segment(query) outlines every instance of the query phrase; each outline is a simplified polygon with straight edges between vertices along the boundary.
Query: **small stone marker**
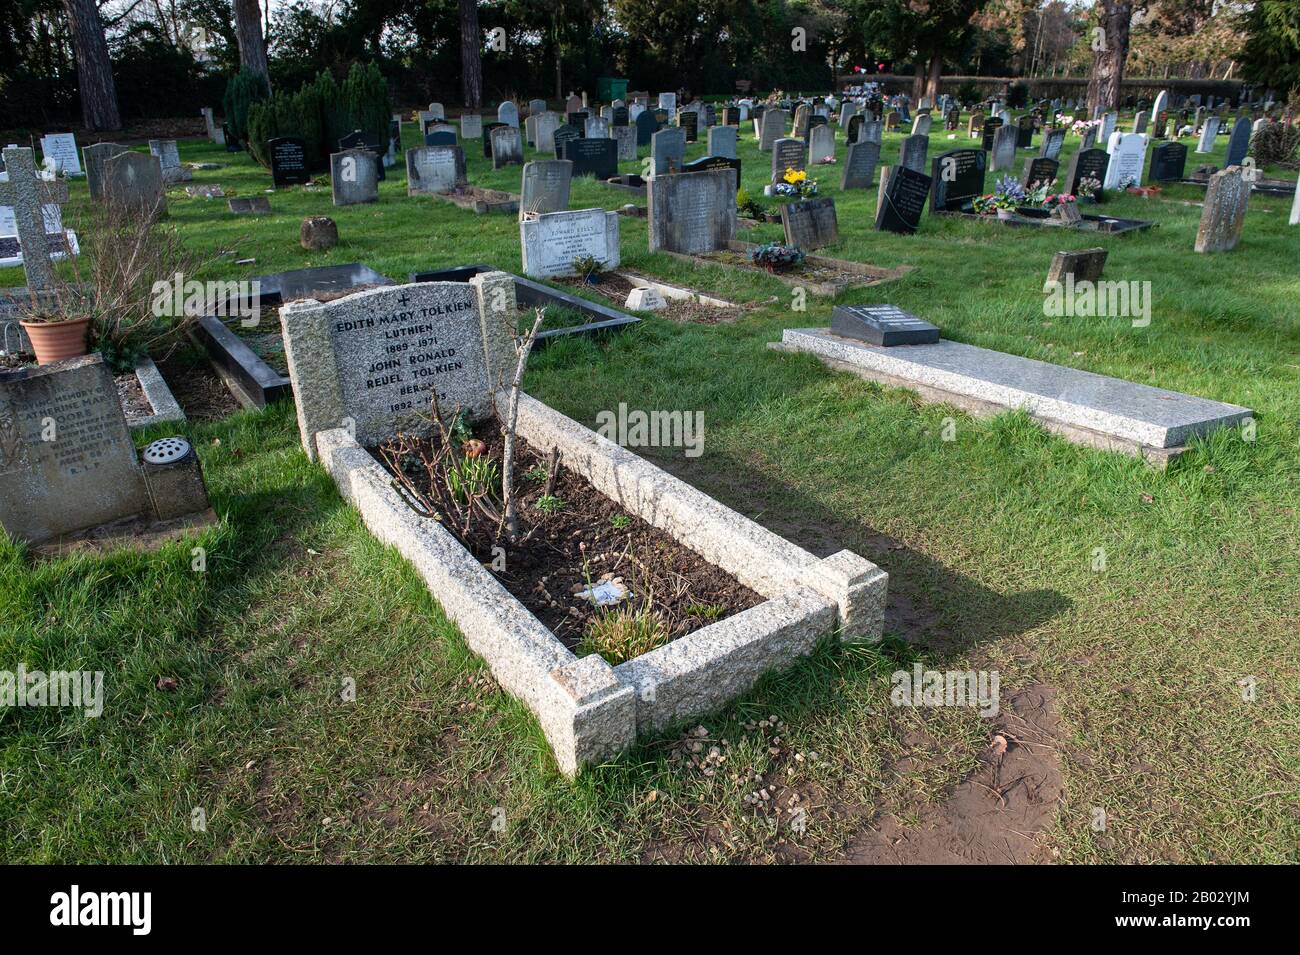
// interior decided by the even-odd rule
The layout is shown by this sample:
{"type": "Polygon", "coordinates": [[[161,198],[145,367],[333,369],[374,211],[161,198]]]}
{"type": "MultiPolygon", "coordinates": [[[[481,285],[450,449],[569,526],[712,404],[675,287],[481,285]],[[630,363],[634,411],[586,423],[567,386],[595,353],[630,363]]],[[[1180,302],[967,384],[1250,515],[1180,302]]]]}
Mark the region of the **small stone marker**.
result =
{"type": "Polygon", "coordinates": [[[310,300],[290,302],[279,310],[303,447],[315,459],[317,432],[346,426],[363,446],[376,444],[400,431],[427,433],[433,397],[444,420],[461,410],[474,422],[492,414],[492,396],[507,373],[505,356],[513,352],[511,341],[516,321],[513,278],[506,273],[492,272],[473,276],[469,282],[429,282],[369,289],[326,303],[310,300]]]}
{"type": "Polygon", "coordinates": [[[300,226],[300,246],[309,251],[321,251],[330,249],[338,244],[338,232],[337,225],[333,219],[325,216],[312,216],[304,219],[300,226]]]}
{"type": "Polygon", "coordinates": [[[602,181],[618,175],[618,166],[617,143],[610,138],[597,139],[575,138],[564,143],[562,158],[572,162],[572,173],[573,177],[592,176],[602,181]]]}
{"type": "Polygon", "coordinates": [[[357,148],[331,154],[330,158],[333,204],[337,207],[378,201],[378,164],[373,153],[369,149],[357,148]]]}
{"type": "Polygon", "coordinates": [[[442,145],[418,147],[406,151],[408,186],[408,196],[433,193],[440,194],[452,192],[467,184],[466,161],[463,149],[459,146],[442,145]]]}
{"type": "Polygon", "coordinates": [[[877,230],[907,234],[914,233],[919,226],[931,185],[931,176],[901,166],[890,168],[887,176],[882,175],[882,184],[879,196],[875,226],[877,230]]]}
{"type": "Polygon", "coordinates": [[[185,187],[185,191],[188,196],[192,198],[204,198],[208,199],[224,197],[224,188],[219,184],[203,183],[205,184],[190,185],[185,187]]]}
{"type": "Polygon", "coordinates": [[[830,330],[832,334],[883,347],[932,344],[938,341],[940,331],[938,327],[892,305],[881,305],[833,306],[830,330]]]}
{"type": "Polygon", "coordinates": [[[270,159],[274,188],[297,184],[306,184],[312,180],[307,167],[306,144],[303,139],[295,137],[279,137],[267,140],[267,149],[270,159]]]}
{"type": "Polygon", "coordinates": [[[525,216],[520,221],[522,264],[525,275],[541,279],[577,274],[574,265],[575,258],[590,257],[601,263],[605,269],[616,269],[621,263],[618,213],[601,209],[585,209],[525,216]]]}
{"type": "Polygon", "coordinates": [[[1100,280],[1108,253],[1106,248],[1100,247],[1075,251],[1059,251],[1053,255],[1043,290],[1050,291],[1052,284],[1077,283],[1083,281],[1095,282],[1100,280]]]}
{"type": "Polygon", "coordinates": [[[1240,240],[1251,187],[1244,177],[1240,166],[1233,166],[1214,174],[1210,177],[1194,248],[1197,253],[1228,251],[1234,248],[1240,240]]]}
{"type": "Polygon", "coordinates": [[[181,164],[177,142],[173,140],[149,140],[148,144],[150,153],[158,158],[164,183],[186,182],[192,180],[192,174],[181,164]]]}
{"type": "Polygon", "coordinates": [[[166,215],[167,209],[161,168],[157,157],[127,150],[109,159],[104,164],[103,194],[105,201],[128,214],[144,217],[158,218],[166,215]]]}
{"type": "Polygon", "coordinates": [[[649,244],[650,251],[662,250],[694,255],[726,248],[728,242],[734,238],[736,228],[735,173],[728,169],[715,170],[650,177],[647,184],[649,244]]]}
{"type": "Polygon", "coordinates": [[[254,215],[269,214],[272,210],[268,199],[264,196],[254,196],[252,197],[240,197],[228,199],[228,209],[235,214],[250,214],[254,215]]]}
{"type": "Polygon", "coordinates": [[[839,241],[838,225],[834,200],[829,196],[786,203],[781,206],[781,219],[785,233],[786,244],[807,251],[835,244],[839,241]]]}
{"type": "Polygon", "coordinates": [[[970,148],[949,151],[938,156],[931,162],[931,213],[970,211],[972,200],[983,194],[987,163],[987,154],[981,149],[970,148]]]}
{"type": "Polygon", "coordinates": [[[1213,151],[1220,126],[1220,119],[1216,116],[1210,116],[1204,120],[1196,152],[1202,154],[1206,154],[1213,151]]]}
{"type": "Polygon", "coordinates": [[[680,171],[684,161],[686,140],[685,131],[680,128],[665,128],[654,133],[651,140],[652,174],[656,176],[680,171]]]}
{"type": "Polygon", "coordinates": [[[549,213],[568,210],[569,203],[573,163],[567,160],[534,160],[525,164],[522,170],[520,211],[521,217],[528,213],[549,213]]]}
{"type": "Polygon", "coordinates": [[[494,127],[490,132],[493,168],[496,169],[511,165],[523,165],[524,157],[521,135],[517,125],[507,125],[494,127]]]}

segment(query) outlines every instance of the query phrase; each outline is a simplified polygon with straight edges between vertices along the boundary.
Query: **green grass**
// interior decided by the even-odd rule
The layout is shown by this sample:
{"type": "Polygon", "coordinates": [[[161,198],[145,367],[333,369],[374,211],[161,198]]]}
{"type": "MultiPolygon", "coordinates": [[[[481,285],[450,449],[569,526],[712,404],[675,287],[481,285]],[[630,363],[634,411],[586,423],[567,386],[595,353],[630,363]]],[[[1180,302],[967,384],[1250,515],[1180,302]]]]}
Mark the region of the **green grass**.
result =
{"type": "MultiPolygon", "coordinates": [[[[1300,406],[1295,227],[1287,227],[1288,199],[1252,198],[1241,245],[1232,254],[1193,254],[1202,189],[1174,185],[1159,199],[1117,198],[1105,212],[1159,222],[1149,233],[1110,237],[927,218],[915,237],[874,232],[875,191],[839,193],[839,166],[815,171],[837,203],[842,243],[820,254],[916,270],[895,283],[845,294],[843,302],[891,302],[935,322],[953,339],[1248,406],[1258,413],[1257,441],[1221,431],[1163,472],[1048,436],[1021,414],[981,421],[765,348],[786,327],[828,324],[830,301],[811,298],[801,313],[785,284],[749,271],[693,266],[647,251],[645,220],[621,220],[625,266],[754,307],[732,325],[686,326],[654,317],[613,337],[556,341],[532,359],[527,390],[589,426],[607,408],[703,410],[707,436],[702,459],[657,452],[657,460],[726,503],[814,548],[853,548],[891,572],[890,590],[914,609],[922,647],[891,637],[877,649],[826,647],[703,723],[727,760],[712,775],[665,737],[569,783],[560,778],[533,718],[495,687],[408,565],[374,541],[300,449],[291,407],[192,428],[221,524],[201,534],[208,570],[191,572],[191,543],[152,553],[33,562],[19,546],[0,544],[0,668],[104,669],[108,699],[101,719],[42,709],[0,712],[0,857],[7,861],[757,861],[830,858],[879,810],[909,814],[971,771],[989,733],[974,711],[891,707],[889,673],[916,660],[944,669],[998,668],[1004,695],[1038,681],[1057,688],[1066,801],[1043,841],[1065,862],[1297,861],[1300,743],[1300,654],[1297,650],[1300,406]],[[1106,279],[1151,282],[1153,320],[1044,318],[1041,285],[1053,251],[1106,245],[1106,279]],[[769,783],[800,793],[810,817],[802,835],[749,808],[743,796],[769,783]],[[1238,681],[1255,676],[1258,698],[1244,702],[1238,681]],[[1094,807],[1111,820],[1104,835],[1090,828],[1094,807]],[[904,776],[892,768],[906,754],[919,768],[904,776]],[[206,832],[191,828],[195,808],[206,814],[206,832]],[[779,734],[750,721],[781,718],[779,734]]],[[[171,216],[198,250],[233,249],[211,272],[220,279],[354,260],[391,275],[476,261],[519,271],[518,225],[511,216],[478,216],[428,198],[406,199],[402,171],[392,170],[377,205],[332,209],[326,190],[277,192],[270,218],[230,217],[222,202],[172,196],[171,216]],[[310,213],[334,216],[342,242],[328,254],[298,247],[297,224],[310,213]]],[[[263,190],[270,176],[212,146],[184,143],[183,158],[231,163],[195,177],[246,195],[263,190]]],[[[476,141],[468,143],[471,182],[517,192],[519,169],[490,170],[476,141]]],[[[619,207],[630,194],[578,181],[571,206],[619,207]]],[[[743,134],[744,186],[758,195],[770,165],[743,134]]],[[[930,155],[969,144],[935,129],[930,155]]],[[[758,242],[780,237],[777,225],[741,236],[758,242]]],[[[901,136],[887,136],[883,162],[895,161],[901,136]]],[[[74,183],[70,225],[86,188],[74,183]]],[[[4,270],[0,283],[21,284],[21,270],[4,270]]]]}

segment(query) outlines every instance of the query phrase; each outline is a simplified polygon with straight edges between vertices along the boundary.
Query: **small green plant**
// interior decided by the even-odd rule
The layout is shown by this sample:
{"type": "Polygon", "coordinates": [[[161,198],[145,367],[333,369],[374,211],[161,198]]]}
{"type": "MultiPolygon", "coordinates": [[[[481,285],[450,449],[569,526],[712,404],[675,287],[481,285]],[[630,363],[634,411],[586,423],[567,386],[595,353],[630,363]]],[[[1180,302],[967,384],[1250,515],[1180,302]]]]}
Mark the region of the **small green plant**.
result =
{"type": "Polygon", "coordinates": [[[670,634],[659,615],[650,609],[648,603],[642,609],[624,606],[600,614],[588,624],[577,650],[579,656],[598,654],[613,666],[648,652],[669,641],[670,634]]]}
{"type": "Polygon", "coordinates": [[[598,284],[604,270],[604,263],[591,255],[577,256],[572,263],[572,268],[585,283],[592,284],[598,284]]]}
{"type": "Polygon", "coordinates": [[[465,457],[455,466],[448,469],[446,479],[448,490],[457,502],[466,503],[472,499],[488,496],[499,484],[499,472],[496,463],[484,457],[465,457]]]}
{"type": "Polygon", "coordinates": [[[547,514],[551,514],[556,513],[565,506],[565,502],[557,496],[551,495],[544,495],[537,499],[536,505],[537,509],[547,514]]]}
{"type": "Polygon", "coordinates": [[[697,603],[693,602],[687,606],[686,611],[689,616],[694,616],[706,620],[715,621],[721,618],[725,612],[726,608],[720,604],[713,604],[697,603]]]}
{"type": "Polygon", "coordinates": [[[765,219],[767,212],[767,208],[759,202],[746,190],[742,188],[736,193],[737,213],[744,217],[761,220],[765,219]]]}
{"type": "Polygon", "coordinates": [[[624,530],[630,527],[632,522],[629,516],[622,514],[610,516],[610,522],[613,527],[620,530],[624,530]]]}
{"type": "Polygon", "coordinates": [[[525,472],[525,476],[527,480],[537,483],[543,482],[548,478],[548,473],[545,467],[539,465],[532,468],[525,472]]]}

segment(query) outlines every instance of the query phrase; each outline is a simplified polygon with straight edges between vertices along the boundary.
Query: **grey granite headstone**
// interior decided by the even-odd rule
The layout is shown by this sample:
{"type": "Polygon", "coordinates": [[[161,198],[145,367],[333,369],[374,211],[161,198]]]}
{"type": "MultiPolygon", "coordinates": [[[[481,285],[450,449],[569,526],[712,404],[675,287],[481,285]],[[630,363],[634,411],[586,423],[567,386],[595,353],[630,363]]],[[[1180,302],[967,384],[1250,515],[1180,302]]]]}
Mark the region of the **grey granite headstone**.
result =
{"type": "Polygon", "coordinates": [[[497,121],[510,126],[518,131],[519,125],[519,115],[517,106],[511,101],[501,102],[498,108],[497,115],[497,121]]]}
{"type": "Polygon", "coordinates": [[[316,433],[332,428],[347,427],[363,446],[374,445],[400,431],[427,432],[434,395],[441,415],[447,420],[460,409],[472,420],[483,420],[492,414],[492,395],[506,379],[516,322],[513,277],[498,271],[474,275],[469,282],[428,282],[369,289],[325,303],[309,299],[290,302],[279,310],[302,441],[309,457],[316,458],[316,433]]]}
{"type": "MultiPolygon", "coordinates": [[[[901,166],[919,172],[926,172],[928,145],[928,134],[913,134],[904,138],[901,147],[901,166]]],[[[927,114],[920,114],[919,118],[927,114]]]]}
{"type": "Polygon", "coordinates": [[[1046,130],[1041,147],[1040,154],[1043,158],[1059,160],[1067,130],[1063,127],[1053,127],[1046,130]]]}
{"type": "Polygon", "coordinates": [[[590,257],[602,263],[607,270],[617,268],[621,263],[618,213],[601,209],[586,209],[523,216],[520,221],[522,264],[525,276],[543,279],[576,274],[574,260],[583,257],[590,257]]]}
{"type": "Polygon", "coordinates": [[[563,124],[563,118],[558,112],[546,111],[536,115],[535,130],[535,149],[540,152],[555,154],[555,143],[554,138],[556,130],[563,124]]]}
{"type": "Polygon", "coordinates": [[[761,125],[761,130],[759,146],[760,150],[765,152],[771,150],[776,141],[783,137],[788,115],[785,111],[780,109],[770,108],[765,111],[759,121],[761,125]]]}
{"type": "Polygon", "coordinates": [[[1202,125],[1198,144],[1195,151],[1202,154],[1207,154],[1213,151],[1220,126],[1220,119],[1216,116],[1208,116],[1202,125]]]}
{"type": "Polygon", "coordinates": [[[547,110],[547,104],[545,99],[531,99],[528,105],[529,114],[535,116],[547,110]]]}
{"type": "Polygon", "coordinates": [[[522,171],[520,208],[521,216],[527,213],[548,213],[568,210],[572,175],[572,162],[567,160],[534,160],[525,164],[522,171]]]}
{"type": "Polygon", "coordinates": [[[480,139],[483,134],[483,123],[482,116],[478,114],[467,114],[460,117],[460,139],[480,139]]]}
{"type": "Polygon", "coordinates": [[[721,156],[732,159],[737,159],[738,130],[736,126],[729,125],[709,127],[707,138],[707,151],[710,156],[721,156]]]}
{"type": "Polygon", "coordinates": [[[847,153],[843,166],[841,184],[841,190],[869,188],[873,185],[876,167],[879,161],[880,144],[872,142],[859,142],[850,144],[847,148],[847,153]]]}
{"type": "Polygon", "coordinates": [[[1237,119],[1230,136],[1225,161],[1225,168],[1241,164],[1247,156],[1251,135],[1251,121],[1244,116],[1237,119]]]}
{"type": "Polygon", "coordinates": [[[679,171],[684,163],[686,140],[686,131],[678,127],[670,127],[655,132],[651,139],[652,175],[659,175],[679,171]]]}
{"type": "Polygon", "coordinates": [[[617,143],[617,158],[619,162],[636,160],[637,156],[637,135],[635,126],[625,125],[615,125],[610,127],[610,136],[617,143]]]}
{"type": "Polygon", "coordinates": [[[451,192],[467,184],[466,159],[461,146],[436,145],[412,148],[406,151],[408,186],[408,195],[451,192]]]}
{"type": "Polygon", "coordinates": [[[338,206],[376,202],[378,198],[378,165],[372,152],[363,147],[330,154],[333,205],[338,206]]]}
{"type": "Polygon", "coordinates": [[[148,144],[150,153],[158,158],[164,183],[186,182],[192,180],[192,174],[181,163],[177,142],[173,140],[149,140],[148,144]]]}
{"type": "Polygon", "coordinates": [[[994,134],[990,167],[992,171],[1009,170],[1013,168],[1015,161],[1015,155],[1018,132],[1018,127],[1004,125],[998,128],[994,134]]]}
{"type": "Polygon", "coordinates": [[[1229,251],[1237,245],[1241,237],[1251,186],[1244,178],[1241,167],[1233,166],[1214,174],[1210,177],[1194,248],[1199,253],[1229,251]]]}
{"type": "Polygon", "coordinates": [[[157,157],[134,152],[125,152],[107,160],[104,165],[105,176],[103,194],[107,202],[134,215],[159,217],[166,214],[166,201],[160,164],[157,157]]]}
{"type": "Polygon", "coordinates": [[[928,113],[920,113],[914,118],[912,131],[912,135],[921,135],[928,136],[930,132],[932,123],[931,115],[928,113]]]}
{"type": "Polygon", "coordinates": [[[788,170],[805,170],[807,163],[805,145],[803,139],[789,138],[783,138],[775,141],[772,146],[772,157],[771,180],[774,184],[781,182],[788,170]]]}
{"type": "Polygon", "coordinates": [[[0,373],[0,518],[5,529],[16,538],[33,543],[118,520],[152,514],[148,491],[112,375],[98,355],[0,373]]]}
{"type": "Polygon", "coordinates": [[[114,143],[103,142],[87,146],[82,149],[83,163],[85,170],[90,196],[93,200],[101,198],[103,193],[104,164],[108,159],[125,152],[129,151],[127,147],[114,143]]]}
{"type": "Polygon", "coordinates": [[[818,163],[827,158],[835,158],[835,139],[833,129],[828,124],[811,127],[809,135],[809,158],[812,163],[818,163]]]}
{"type": "Polygon", "coordinates": [[[785,244],[807,251],[835,244],[839,241],[838,225],[834,200],[829,196],[786,203],[781,206],[781,218],[785,234],[785,244]]]}
{"type": "Polygon", "coordinates": [[[725,248],[734,237],[736,228],[735,173],[728,168],[707,171],[650,177],[647,184],[649,244],[650,251],[662,250],[690,254],[698,254],[725,248]]]}
{"type": "Polygon", "coordinates": [[[510,165],[521,165],[524,161],[523,147],[520,131],[517,126],[505,125],[493,128],[490,133],[493,168],[495,169],[510,165]]]}

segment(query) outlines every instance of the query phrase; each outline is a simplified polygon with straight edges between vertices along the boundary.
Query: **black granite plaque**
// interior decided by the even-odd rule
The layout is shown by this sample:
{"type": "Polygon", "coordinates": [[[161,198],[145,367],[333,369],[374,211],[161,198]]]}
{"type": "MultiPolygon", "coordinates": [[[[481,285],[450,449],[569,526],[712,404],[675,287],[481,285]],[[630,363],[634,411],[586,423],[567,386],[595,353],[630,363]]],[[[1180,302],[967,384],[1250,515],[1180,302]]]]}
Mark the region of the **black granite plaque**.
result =
{"type": "Polygon", "coordinates": [[[271,164],[273,182],[276,188],[296,184],[304,184],[311,181],[306,158],[306,144],[303,139],[294,137],[282,137],[268,140],[267,149],[271,164]]]}
{"type": "Polygon", "coordinates": [[[611,178],[618,175],[617,143],[614,139],[584,138],[572,138],[564,142],[561,157],[573,162],[572,173],[573,178],[586,175],[602,180],[611,178]]]}
{"type": "Polygon", "coordinates": [[[939,340],[939,328],[892,305],[864,305],[854,306],[838,305],[833,308],[830,331],[836,335],[886,347],[900,345],[921,345],[935,343],[939,340]]]}
{"type": "Polygon", "coordinates": [[[970,148],[950,151],[934,158],[931,163],[931,213],[969,211],[973,200],[983,194],[987,165],[987,154],[981,149],[970,148]]]}

